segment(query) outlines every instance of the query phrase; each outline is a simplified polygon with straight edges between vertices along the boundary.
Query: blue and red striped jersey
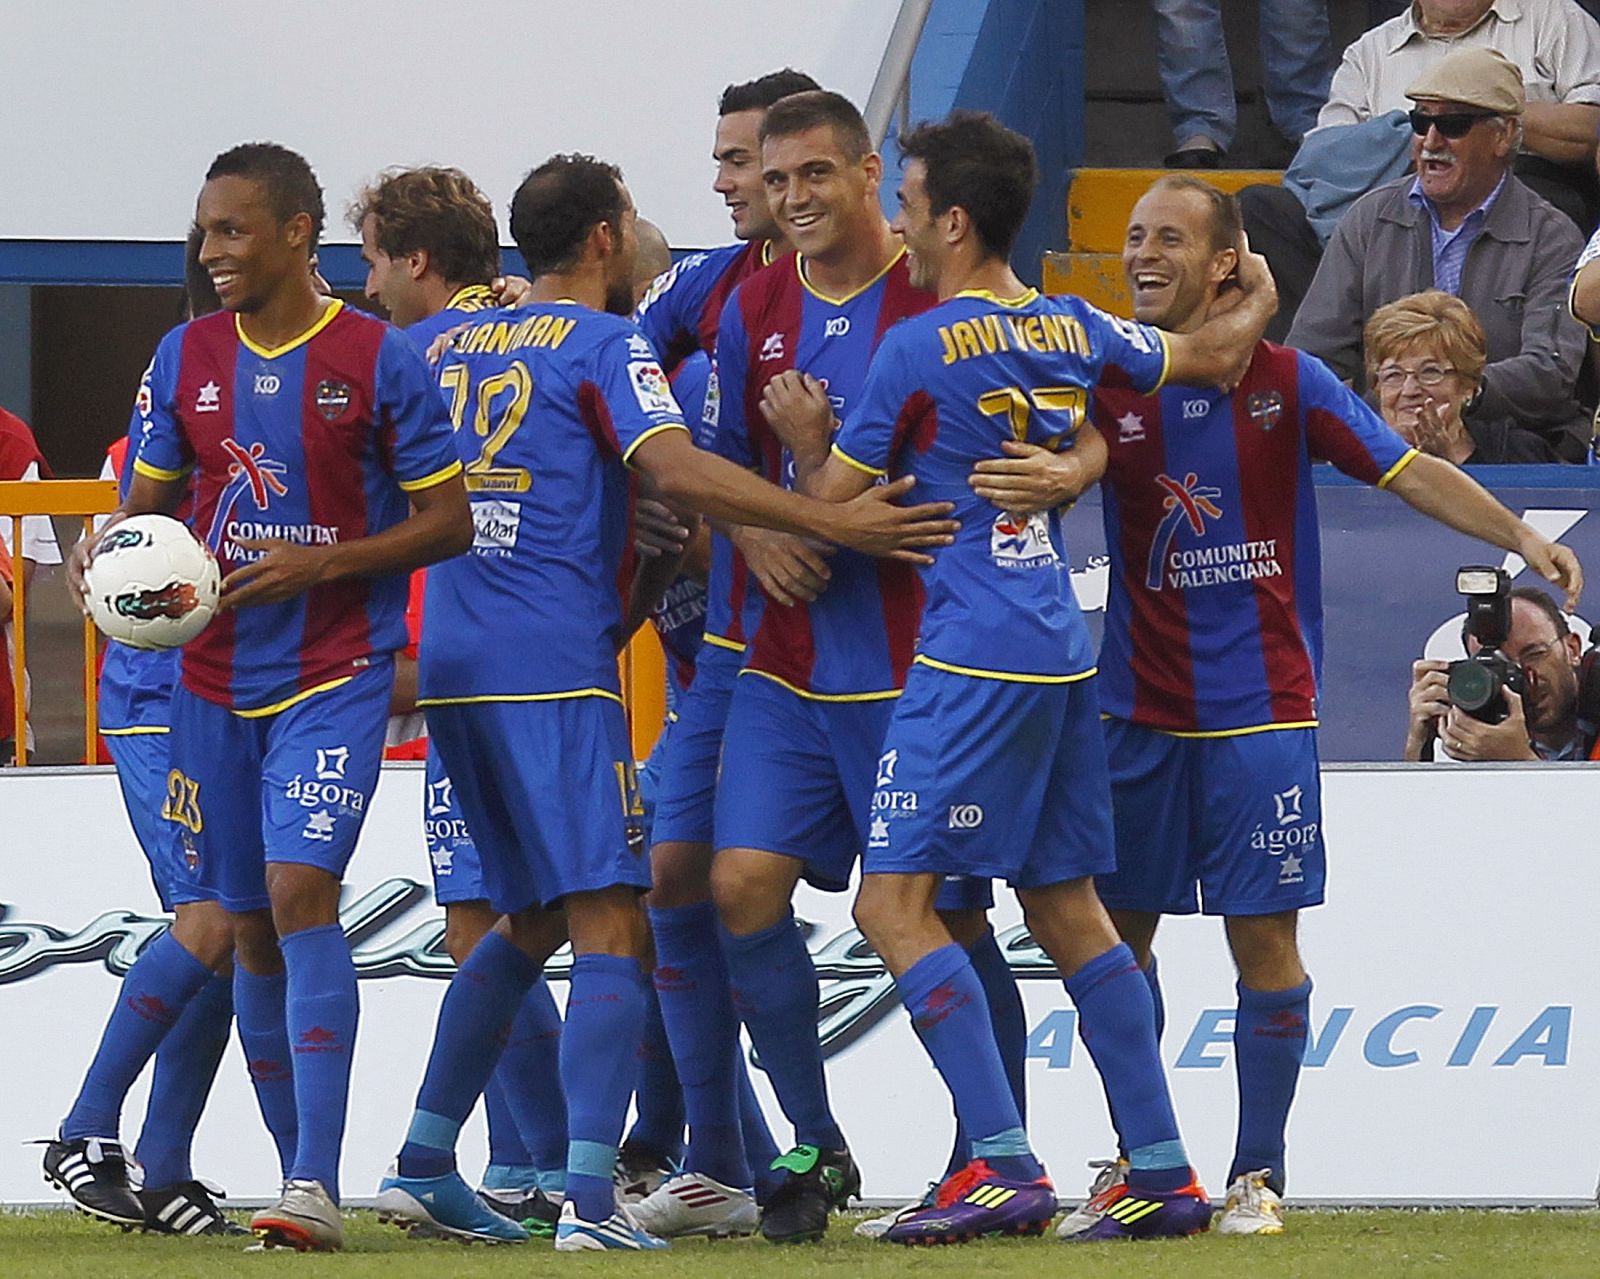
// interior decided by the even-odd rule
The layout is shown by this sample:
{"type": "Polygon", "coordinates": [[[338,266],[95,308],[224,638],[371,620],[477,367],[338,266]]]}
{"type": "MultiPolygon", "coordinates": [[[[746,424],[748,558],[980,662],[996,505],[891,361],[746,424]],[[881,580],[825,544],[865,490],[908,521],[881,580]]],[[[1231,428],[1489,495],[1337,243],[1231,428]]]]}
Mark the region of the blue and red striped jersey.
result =
{"type": "MultiPolygon", "coordinates": [[[[635,318],[650,339],[675,382],[685,376],[700,377],[699,372],[684,372],[700,354],[708,361],[713,354],[722,310],[734,288],[771,262],[771,241],[736,244],[689,255],[657,278],[635,311],[635,318]]],[[[708,603],[704,632],[707,643],[742,652],[759,622],[763,596],[754,586],[743,558],[722,533],[712,530],[711,565],[706,587],[708,603]]],[[[694,423],[699,446],[715,450],[715,416],[718,381],[713,371],[699,399],[705,410],[697,413],[684,393],[677,396],[689,422],[694,423]],[[706,413],[711,414],[709,427],[700,427],[706,413]]]]}
{"type": "MultiPolygon", "coordinates": [[[[931,307],[934,296],[911,285],[902,250],[872,282],[845,298],[827,298],[808,284],[803,260],[791,253],[737,287],[724,310],[717,343],[717,452],[742,465],[753,467],[772,483],[793,488],[793,458],[767,425],[758,405],[767,382],[786,369],[800,369],[825,383],[836,415],[844,419],[855,406],[867,378],[868,366],[890,326],[931,307]]],[[[914,566],[842,550],[833,557],[829,585],[816,601],[783,607],[768,599],[747,659],[746,672],[766,676],[806,696],[834,698],[890,697],[902,688],[913,653],[922,603],[922,586],[914,566]]]]}
{"type": "MultiPolygon", "coordinates": [[[[691,682],[706,626],[708,583],[681,574],[670,586],[657,606],[651,619],[670,662],[667,674],[677,693],[683,692],[691,682]]],[[[669,380],[687,424],[700,422],[710,375],[710,357],[698,349],[676,367],[669,380]]],[[[716,556],[716,541],[731,549],[731,543],[712,532],[712,556],[716,556]]]]}
{"type": "Polygon", "coordinates": [[[771,262],[771,243],[763,240],[737,243],[686,255],[654,280],[634,311],[634,318],[654,346],[668,374],[697,350],[713,355],[722,310],[735,287],[771,262]]]}
{"type": "Polygon", "coordinates": [[[437,368],[465,468],[476,532],[471,552],[429,569],[419,659],[420,705],[483,700],[531,700],[598,695],[619,698],[617,661],[626,586],[632,579],[632,479],[625,462],[642,441],[661,431],[687,429],[650,343],[631,321],[564,300],[490,312],[456,335],[437,368]]]}
{"type": "MultiPolygon", "coordinates": [[[[164,338],[139,393],[134,468],[152,478],[171,481],[194,471],[193,528],[217,555],[224,575],[263,554],[242,544],[251,539],[278,539],[305,545],[332,544],[378,533],[408,517],[408,493],[437,485],[460,471],[443,403],[423,361],[399,330],[334,301],[308,331],[276,349],[263,349],[244,335],[234,312],[220,312],[185,323],[164,338]]],[[[329,582],[287,602],[223,611],[182,653],[182,682],[195,694],[242,712],[266,712],[349,677],[376,656],[403,648],[406,578],[399,576],[329,582]]]]}
{"type": "Polygon", "coordinates": [[[958,673],[1019,682],[1065,682],[1094,673],[1093,643],[1071,587],[1068,559],[1057,512],[1020,516],[998,511],[973,492],[968,482],[975,462],[1000,456],[1002,440],[1015,439],[1053,449],[1070,448],[1086,418],[1090,390],[1097,384],[1156,389],[1166,372],[1167,347],[1160,331],[1107,316],[1077,297],[1042,297],[1032,289],[1010,301],[982,291],[963,292],[888,331],[874,359],[865,388],[834,442],[835,456],[873,477],[915,475],[917,501],[951,501],[960,527],[953,544],[936,551],[933,564],[921,570],[926,597],[915,661],[958,673]]]}
{"type": "Polygon", "coordinates": [[[1236,391],[1168,385],[1155,396],[1104,386],[1093,397],[1093,420],[1108,442],[1110,461],[1101,487],[1110,576],[1101,666],[1100,704],[1107,714],[1172,734],[1217,735],[1315,725],[1323,643],[1319,536],[1311,462],[1327,460],[1355,479],[1383,487],[1417,454],[1316,358],[1262,342],[1236,391]]]}

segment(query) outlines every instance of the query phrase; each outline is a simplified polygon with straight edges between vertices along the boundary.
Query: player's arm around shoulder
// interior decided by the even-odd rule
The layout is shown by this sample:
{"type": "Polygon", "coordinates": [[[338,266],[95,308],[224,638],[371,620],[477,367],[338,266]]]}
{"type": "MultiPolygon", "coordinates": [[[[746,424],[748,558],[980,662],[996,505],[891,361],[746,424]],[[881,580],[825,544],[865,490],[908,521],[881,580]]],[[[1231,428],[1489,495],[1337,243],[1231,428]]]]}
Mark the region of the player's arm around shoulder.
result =
{"type": "Polygon", "coordinates": [[[1188,385],[1213,385],[1230,392],[1240,382],[1254,357],[1256,348],[1277,308],[1277,290],[1265,259],[1242,243],[1238,253],[1237,284],[1219,293],[1202,326],[1193,333],[1166,332],[1168,363],[1164,381],[1188,385]]]}

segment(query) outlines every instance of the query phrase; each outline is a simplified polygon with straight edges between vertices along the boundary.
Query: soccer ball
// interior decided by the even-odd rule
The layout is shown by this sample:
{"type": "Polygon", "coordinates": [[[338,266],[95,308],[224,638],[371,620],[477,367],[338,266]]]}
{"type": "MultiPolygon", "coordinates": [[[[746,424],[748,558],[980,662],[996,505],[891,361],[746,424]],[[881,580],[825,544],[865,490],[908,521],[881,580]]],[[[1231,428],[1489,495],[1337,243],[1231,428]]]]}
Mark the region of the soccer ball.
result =
{"type": "Polygon", "coordinates": [[[217,612],[220,589],[220,571],[214,555],[182,522],[161,514],[141,514],[122,521],[110,528],[100,541],[84,574],[90,613],[98,629],[109,638],[142,649],[168,649],[181,646],[198,636],[217,612]]]}

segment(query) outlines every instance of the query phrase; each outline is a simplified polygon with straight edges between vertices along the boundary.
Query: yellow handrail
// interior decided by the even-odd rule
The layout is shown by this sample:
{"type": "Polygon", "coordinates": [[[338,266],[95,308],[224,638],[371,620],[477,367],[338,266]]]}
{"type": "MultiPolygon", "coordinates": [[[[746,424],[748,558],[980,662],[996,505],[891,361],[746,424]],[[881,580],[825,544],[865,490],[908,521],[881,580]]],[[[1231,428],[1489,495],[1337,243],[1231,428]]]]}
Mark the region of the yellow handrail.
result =
{"type": "MultiPolygon", "coordinates": [[[[14,647],[12,673],[14,700],[15,764],[27,765],[26,650],[26,608],[21,569],[23,516],[81,516],[85,533],[92,531],[94,517],[114,511],[119,500],[115,480],[72,480],[0,481],[0,517],[10,517],[15,578],[12,608],[14,647]]],[[[97,752],[97,630],[86,617],[84,623],[85,761],[93,763],[97,752]]]]}
{"type": "MultiPolygon", "coordinates": [[[[92,529],[93,517],[110,513],[119,503],[115,480],[83,480],[0,481],[0,518],[10,517],[15,562],[20,566],[22,517],[36,515],[82,517],[86,533],[92,529]]],[[[665,658],[653,628],[646,626],[632,639],[620,661],[624,697],[636,758],[646,759],[660,731],[665,713],[665,658]]],[[[15,707],[16,764],[27,765],[25,680],[26,676],[26,607],[19,566],[12,607],[15,641],[12,675],[15,707]]],[[[91,621],[84,620],[84,648],[85,762],[97,759],[97,668],[98,634],[91,621]]]]}

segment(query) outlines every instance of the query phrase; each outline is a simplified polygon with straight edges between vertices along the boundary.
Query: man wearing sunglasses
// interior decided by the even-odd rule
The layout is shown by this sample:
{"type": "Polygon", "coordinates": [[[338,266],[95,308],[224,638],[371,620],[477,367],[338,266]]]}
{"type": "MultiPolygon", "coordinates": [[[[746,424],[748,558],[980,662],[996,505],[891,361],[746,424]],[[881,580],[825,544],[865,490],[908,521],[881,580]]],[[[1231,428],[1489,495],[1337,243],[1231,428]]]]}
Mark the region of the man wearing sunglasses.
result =
{"type": "Polygon", "coordinates": [[[1480,392],[1464,411],[1469,419],[1514,420],[1543,437],[1564,461],[1583,461],[1590,432],[1590,413],[1574,396],[1585,344],[1581,327],[1563,321],[1567,283],[1582,242],[1574,224],[1510,173],[1522,135],[1525,97],[1521,73],[1506,58],[1490,49],[1459,49],[1422,74],[1410,87],[1413,174],[1378,188],[1357,201],[1338,224],[1289,334],[1289,343],[1318,356],[1363,391],[1362,326],[1378,306],[1433,287],[1457,296],[1470,307],[1486,331],[1488,360],[1480,392]]]}

